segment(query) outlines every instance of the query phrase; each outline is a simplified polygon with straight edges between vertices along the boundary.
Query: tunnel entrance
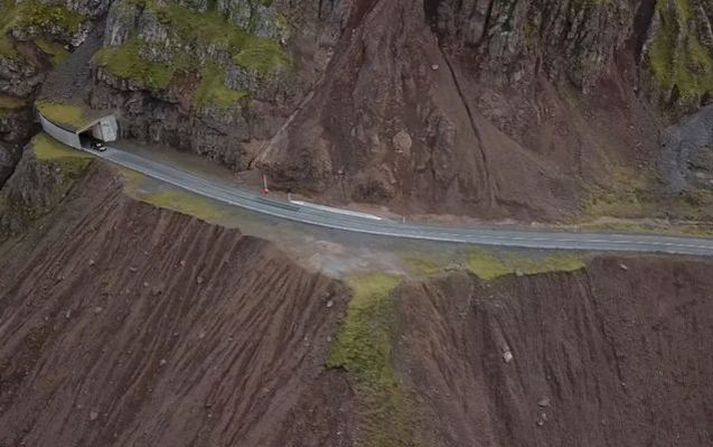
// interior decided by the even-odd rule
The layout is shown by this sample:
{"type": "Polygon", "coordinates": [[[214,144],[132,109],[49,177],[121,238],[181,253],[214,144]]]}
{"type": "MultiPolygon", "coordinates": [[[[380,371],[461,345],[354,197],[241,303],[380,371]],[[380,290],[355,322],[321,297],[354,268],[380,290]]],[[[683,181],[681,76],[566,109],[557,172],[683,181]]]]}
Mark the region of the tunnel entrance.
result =
{"type": "Polygon", "coordinates": [[[77,134],[82,147],[89,148],[93,143],[100,142],[111,142],[116,140],[118,135],[118,125],[114,115],[107,115],[93,122],[82,128],[77,130],[77,134]]]}

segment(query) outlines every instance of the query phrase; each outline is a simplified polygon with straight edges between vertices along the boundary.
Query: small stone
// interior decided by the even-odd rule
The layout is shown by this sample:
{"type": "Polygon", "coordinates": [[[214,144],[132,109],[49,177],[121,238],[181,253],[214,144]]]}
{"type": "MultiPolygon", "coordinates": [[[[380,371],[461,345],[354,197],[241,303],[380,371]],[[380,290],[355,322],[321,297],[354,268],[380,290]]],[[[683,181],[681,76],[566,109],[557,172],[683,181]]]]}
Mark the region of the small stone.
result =
{"type": "Polygon", "coordinates": [[[92,259],[90,259],[88,264],[91,266],[94,266],[95,265],[95,261],[92,259]]]}
{"type": "Polygon", "coordinates": [[[503,359],[505,363],[510,363],[513,359],[513,354],[508,350],[503,353],[503,359]]]}
{"type": "Polygon", "coordinates": [[[95,421],[98,417],[99,416],[98,412],[94,411],[90,411],[89,416],[90,421],[95,421]]]}
{"type": "Polygon", "coordinates": [[[439,69],[440,68],[438,64],[432,64],[431,67],[431,69],[435,71],[439,69]]]}
{"type": "Polygon", "coordinates": [[[212,407],[212,404],[210,403],[205,403],[204,407],[205,405],[205,409],[206,408],[208,409],[212,407]]]}
{"type": "Polygon", "coordinates": [[[103,310],[103,308],[99,306],[98,306],[94,308],[94,313],[96,314],[100,314],[103,310]]]}
{"type": "Polygon", "coordinates": [[[549,407],[551,402],[550,403],[550,399],[548,397],[544,397],[537,402],[538,406],[543,407],[549,407]]]}
{"type": "Polygon", "coordinates": [[[71,310],[67,310],[65,314],[65,318],[68,319],[72,318],[71,317],[71,310]]]}
{"type": "Polygon", "coordinates": [[[201,332],[198,337],[200,339],[206,338],[204,337],[206,336],[205,332],[201,332]]]}
{"type": "Polygon", "coordinates": [[[136,273],[138,269],[136,267],[132,266],[128,268],[131,273],[136,273]]]}
{"type": "Polygon", "coordinates": [[[178,263],[182,266],[185,266],[186,264],[185,260],[182,260],[178,263]]]}
{"type": "Polygon", "coordinates": [[[149,283],[148,282],[144,282],[143,284],[143,288],[144,286],[145,288],[149,286],[149,283]]]}
{"type": "Polygon", "coordinates": [[[624,271],[628,271],[629,269],[627,265],[623,263],[621,263],[620,266],[621,270],[624,271]]]}
{"type": "Polygon", "coordinates": [[[518,269],[516,270],[515,271],[515,275],[518,277],[522,277],[524,276],[524,272],[518,269]]]}
{"type": "Polygon", "coordinates": [[[326,304],[326,307],[329,308],[333,307],[334,303],[333,300],[328,300],[326,304]]]}
{"type": "Polygon", "coordinates": [[[205,282],[205,278],[202,276],[198,276],[196,280],[196,283],[199,285],[204,283],[205,282]]]}
{"type": "Polygon", "coordinates": [[[162,366],[166,365],[167,361],[165,359],[161,359],[159,363],[160,366],[162,366]]]}
{"type": "Polygon", "coordinates": [[[547,417],[546,413],[542,412],[536,422],[537,426],[542,427],[545,423],[547,421],[547,417]]]}

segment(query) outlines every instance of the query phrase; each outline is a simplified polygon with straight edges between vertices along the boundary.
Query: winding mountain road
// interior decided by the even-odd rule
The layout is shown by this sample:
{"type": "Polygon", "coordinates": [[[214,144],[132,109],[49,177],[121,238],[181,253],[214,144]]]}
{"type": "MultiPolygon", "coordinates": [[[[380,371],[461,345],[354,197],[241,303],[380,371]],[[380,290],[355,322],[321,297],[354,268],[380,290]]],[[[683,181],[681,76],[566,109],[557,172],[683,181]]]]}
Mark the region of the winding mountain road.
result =
{"type": "Polygon", "coordinates": [[[153,178],[218,201],[277,218],[333,229],[389,237],[496,246],[545,249],[632,252],[660,253],[702,256],[713,256],[713,239],[651,235],[563,232],[548,230],[519,230],[452,227],[416,224],[406,224],[385,219],[381,220],[336,212],[314,207],[268,199],[261,195],[239,189],[231,185],[213,180],[109,146],[105,152],[87,151],[98,157],[153,178]]]}

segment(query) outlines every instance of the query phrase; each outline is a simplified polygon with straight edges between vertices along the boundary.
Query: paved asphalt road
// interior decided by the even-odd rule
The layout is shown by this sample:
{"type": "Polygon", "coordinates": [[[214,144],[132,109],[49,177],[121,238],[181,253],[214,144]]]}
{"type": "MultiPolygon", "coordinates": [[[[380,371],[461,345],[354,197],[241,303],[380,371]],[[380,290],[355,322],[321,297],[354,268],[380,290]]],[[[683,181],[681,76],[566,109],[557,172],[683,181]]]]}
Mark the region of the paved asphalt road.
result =
{"type": "Polygon", "coordinates": [[[661,253],[706,256],[713,256],[713,239],[632,234],[624,235],[600,233],[574,233],[570,232],[467,228],[409,224],[387,220],[378,220],[341,214],[285,202],[270,200],[258,194],[241,190],[227,184],[212,180],[114,148],[109,147],[104,153],[90,152],[99,157],[194,193],[256,212],[283,219],[334,229],[383,236],[446,242],[512,247],[544,249],[606,251],[661,253]]]}

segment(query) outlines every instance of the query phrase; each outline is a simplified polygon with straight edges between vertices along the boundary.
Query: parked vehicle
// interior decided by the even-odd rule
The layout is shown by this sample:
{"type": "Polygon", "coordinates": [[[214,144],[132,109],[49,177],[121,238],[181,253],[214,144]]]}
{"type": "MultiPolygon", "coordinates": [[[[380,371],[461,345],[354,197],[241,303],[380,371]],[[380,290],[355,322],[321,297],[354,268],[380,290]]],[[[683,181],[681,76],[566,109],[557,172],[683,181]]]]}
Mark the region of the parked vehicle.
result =
{"type": "Polygon", "coordinates": [[[106,147],[102,141],[96,140],[92,140],[90,143],[90,148],[99,152],[104,152],[106,149],[106,147]]]}

